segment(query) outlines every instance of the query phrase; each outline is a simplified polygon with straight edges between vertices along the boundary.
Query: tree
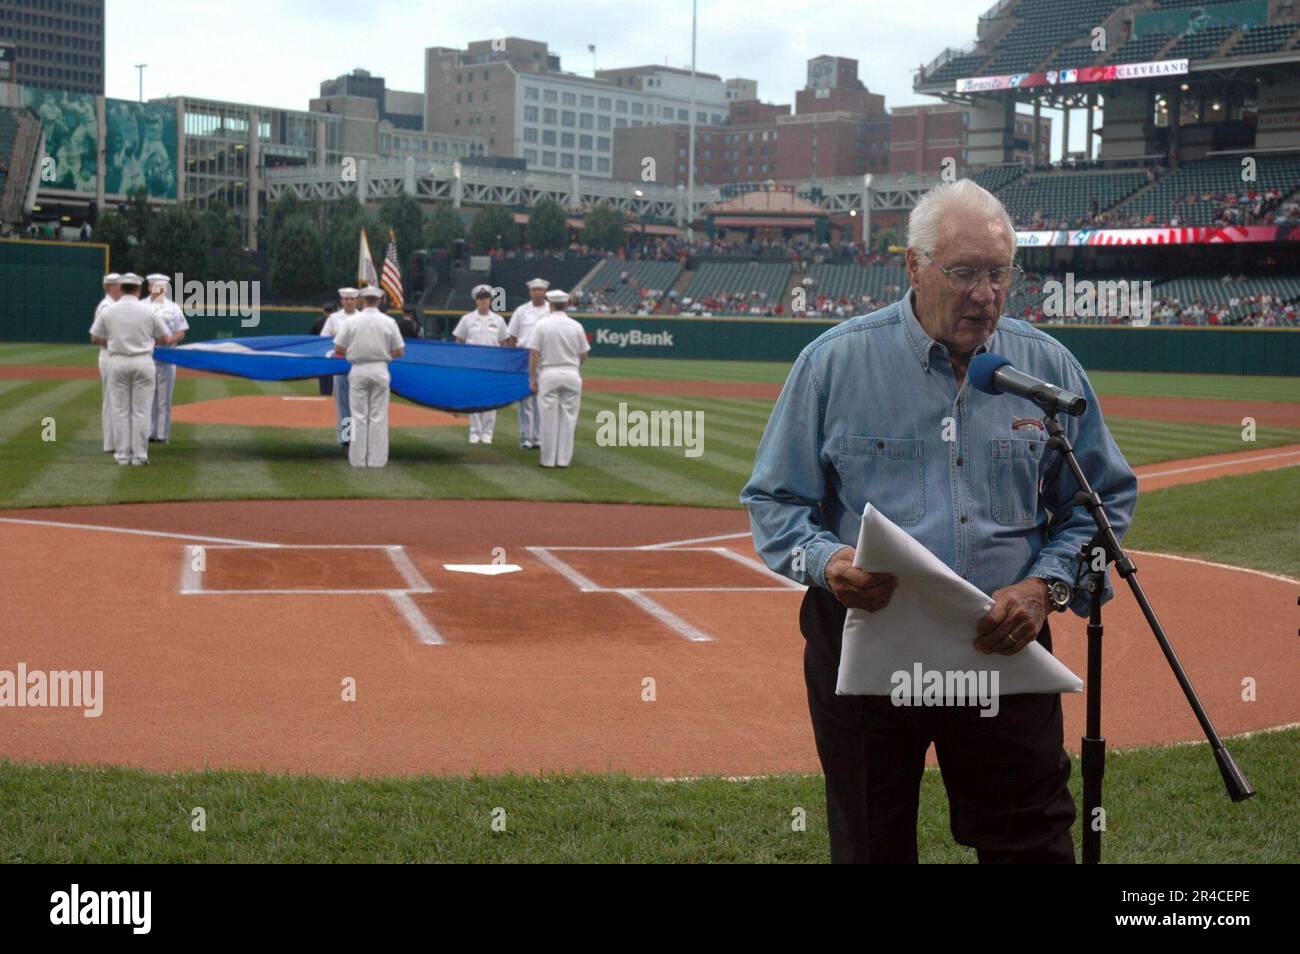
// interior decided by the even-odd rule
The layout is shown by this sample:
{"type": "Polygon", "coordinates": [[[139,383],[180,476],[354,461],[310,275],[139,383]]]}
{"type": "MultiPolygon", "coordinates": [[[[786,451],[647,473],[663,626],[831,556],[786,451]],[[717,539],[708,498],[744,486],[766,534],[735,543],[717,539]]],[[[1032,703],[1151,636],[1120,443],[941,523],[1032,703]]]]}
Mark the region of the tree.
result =
{"type": "Polygon", "coordinates": [[[387,233],[390,228],[394,232],[399,260],[405,262],[412,253],[423,245],[424,212],[413,196],[404,193],[385,199],[381,204],[378,215],[382,229],[379,239],[373,242],[372,254],[378,258],[383,255],[387,245],[387,233]]]}
{"type": "Polygon", "coordinates": [[[94,240],[108,245],[110,250],[110,262],[112,270],[121,273],[132,271],[134,267],[135,250],[129,222],[124,214],[115,210],[108,210],[100,214],[94,230],[94,240]]]}
{"type": "Polygon", "coordinates": [[[146,189],[142,186],[130,195],[124,210],[124,215],[129,227],[129,233],[138,243],[142,242],[147,234],[149,225],[154,213],[148,202],[148,194],[146,189]]]}
{"type": "Polygon", "coordinates": [[[465,230],[462,220],[453,207],[443,204],[435,206],[430,216],[426,219],[424,237],[426,248],[449,249],[454,242],[464,238],[465,230]]]}
{"type": "Polygon", "coordinates": [[[286,190],[277,201],[268,208],[266,216],[259,221],[258,234],[260,247],[273,253],[276,243],[276,234],[282,223],[292,216],[305,212],[304,205],[291,190],[286,190]]]}
{"type": "Polygon", "coordinates": [[[604,250],[613,250],[624,246],[627,224],[626,217],[623,212],[605,204],[597,204],[585,215],[582,233],[582,241],[593,248],[604,250]]]}
{"type": "Polygon", "coordinates": [[[143,239],[140,259],[142,266],[152,272],[156,271],[171,276],[180,273],[195,277],[202,276],[206,270],[208,251],[205,237],[200,227],[199,216],[192,207],[174,203],[152,216],[143,239]]]}
{"type": "MultiPolygon", "coordinates": [[[[880,254],[887,254],[891,245],[894,245],[897,241],[897,236],[896,231],[892,228],[878,230],[876,243],[877,249],[880,254]]],[[[864,244],[870,252],[870,241],[864,244]]]]}
{"type": "Polygon", "coordinates": [[[480,209],[476,214],[470,230],[471,239],[476,248],[483,250],[490,249],[513,249],[519,245],[519,231],[513,217],[513,213],[507,206],[493,205],[480,209]]]}
{"type": "Polygon", "coordinates": [[[356,284],[360,231],[368,225],[367,213],[355,197],[347,196],[334,205],[332,217],[325,233],[326,276],[331,288],[350,286],[356,284]]]}
{"type": "Polygon", "coordinates": [[[323,251],[319,230],[309,214],[298,213],[284,219],[275,226],[275,241],[270,250],[270,281],[272,292],[278,298],[302,298],[319,292],[324,286],[323,251]]]}
{"type": "Polygon", "coordinates": [[[560,249],[568,246],[568,237],[567,216],[565,211],[555,200],[543,199],[536,204],[530,212],[530,220],[527,227],[528,242],[536,249],[560,249]]]}
{"type": "Polygon", "coordinates": [[[223,281],[238,280],[239,258],[242,244],[239,224],[226,205],[214,204],[205,209],[199,216],[198,226],[207,252],[206,267],[203,274],[206,279],[223,281]]]}

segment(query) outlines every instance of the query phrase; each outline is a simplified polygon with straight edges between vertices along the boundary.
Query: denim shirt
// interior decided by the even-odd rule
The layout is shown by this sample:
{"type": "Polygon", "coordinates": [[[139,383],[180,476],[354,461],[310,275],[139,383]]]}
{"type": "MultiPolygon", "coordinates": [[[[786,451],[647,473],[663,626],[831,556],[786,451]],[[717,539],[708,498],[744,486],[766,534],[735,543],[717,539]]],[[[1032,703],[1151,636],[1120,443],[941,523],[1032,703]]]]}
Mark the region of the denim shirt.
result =
{"type": "MultiPolygon", "coordinates": [[[[857,547],[862,511],[869,502],[957,573],[987,594],[1035,575],[1075,582],[1078,551],[1096,532],[1091,515],[1072,500],[1079,488],[1059,452],[1047,451],[1043,412],[1028,399],[976,391],[965,378],[959,389],[946,347],[928,336],[913,313],[910,290],[901,301],[828,330],[803,350],[788,376],[758,447],[754,470],[739,499],[748,509],[756,550],[771,569],[802,584],[828,588],[824,570],[831,556],[846,545],[857,547]]],[[[1105,426],[1095,394],[1080,364],[1061,343],[1024,322],[1003,316],[982,351],[1004,354],[1018,370],[1085,396],[1089,405],[1084,415],[1059,417],[1090,483],[1100,495],[1116,533],[1122,537],[1130,525],[1137,498],[1137,480],[1105,426]]],[[[1086,616],[1089,596],[1080,587],[1070,608],[1086,616]]]]}

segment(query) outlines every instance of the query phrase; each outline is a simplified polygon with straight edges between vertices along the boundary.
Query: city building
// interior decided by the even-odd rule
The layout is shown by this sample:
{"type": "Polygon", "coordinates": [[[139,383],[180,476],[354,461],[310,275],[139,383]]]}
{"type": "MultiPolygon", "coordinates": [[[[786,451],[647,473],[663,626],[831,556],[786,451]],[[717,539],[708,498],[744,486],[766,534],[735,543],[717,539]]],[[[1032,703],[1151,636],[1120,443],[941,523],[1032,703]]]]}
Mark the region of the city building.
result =
{"type": "MultiPolygon", "coordinates": [[[[954,173],[959,176],[965,175],[972,165],[970,143],[972,129],[1001,129],[1003,120],[1002,110],[981,110],[960,104],[939,103],[898,107],[891,110],[889,171],[897,173],[938,173],[943,171],[945,161],[951,159],[954,173]]],[[[1033,115],[1016,114],[1012,142],[1012,160],[1032,165],[1033,141],[1033,115]]],[[[1040,125],[1038,165],[1049,162],[1052,125],[1052,117],[1040,116],[1040,125]]]]}
{"type": "Polygon", "coordinates": [[[0,46],[12,46],[13,57],[11,82],[103,96],[105,90],[104,73],[105,45],[105,0],[0,0],[0,46]]]}

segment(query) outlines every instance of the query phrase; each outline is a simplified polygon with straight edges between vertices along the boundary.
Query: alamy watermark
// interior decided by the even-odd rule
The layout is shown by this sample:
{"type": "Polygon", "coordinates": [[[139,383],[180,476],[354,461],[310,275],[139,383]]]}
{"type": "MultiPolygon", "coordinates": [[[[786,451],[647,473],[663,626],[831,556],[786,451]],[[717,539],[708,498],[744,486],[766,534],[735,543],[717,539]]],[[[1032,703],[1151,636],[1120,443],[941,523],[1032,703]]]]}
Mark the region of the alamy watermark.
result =
{"type": "Polygon", "coordinates": [[[704,452],[704,416],[702,411],[662,410],[629,410],[627,402],[620,402],[617,411],[606,409],[596,413],[597,428],[596,441],[600,447],[683,447],[685,458],[699,458],[704,452]]]}
{"type": "Polygon", "coordinates": [[[239,317],[241,328],[256,328],[260,323],[260,281],[212,281],[186,280],[183,272],[177,272],[172,285],[175,302],[179,305],[187,318],[204,317],[239,317]]]}
{"type": "Polygon", "coordinates": [[[103,712],[103,670],[83,671],[78,670],[60,671],[29,670],[25,662],[19,662],[16,671],[0,669],[0,708],[82,708],[85,718],[98,718],[103,712]]]}
{"type": "Polygon", "coordinates": [[[1042,289],[1046,296],[1042,303],[1042,312],[1045,318],[1129,318],[1130,326],[1141,327],[1150,326],[1154,299],[1151,281],[1093,280],[1075,281],[1074,272],[1066,272],[1064,283],[1053,278],[1043,282],[1042,289]]]}
{"type": "Polygon", "coordinates": [[[969,706],[981,708],[980,717],[995,717],[999,710],[999,672],[995,670],[925,670],[920,662],[915,662],[912,671],[898,670],[891,675],[892,690],[890,696],[892,703],[897,707],[928,706],[969,706]]]}

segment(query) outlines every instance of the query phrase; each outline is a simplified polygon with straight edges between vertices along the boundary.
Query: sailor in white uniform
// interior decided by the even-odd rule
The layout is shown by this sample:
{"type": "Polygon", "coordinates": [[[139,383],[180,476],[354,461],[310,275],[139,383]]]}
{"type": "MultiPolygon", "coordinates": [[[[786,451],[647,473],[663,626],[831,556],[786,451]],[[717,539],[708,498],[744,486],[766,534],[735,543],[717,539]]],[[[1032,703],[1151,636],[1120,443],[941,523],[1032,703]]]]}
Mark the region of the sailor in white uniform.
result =
{"type": "MultiPolygon", "coordinates": [[[[149,441],[165,443],[169,441],[172,407],[172,401],[176,378],[176,366],[167,362],[155,361],[155,390],[149,441]]],[[[189,325],[179,305],[169,298],[170,280],[166,275],[156,273],[146,276],[150,291],[150,305],[163,321],[169,333],[169,344],[176,344],[183,340],[189,325]]]]}
{"type": "MultiPolygon", "coordinates": [[[[108,378],[108,352],[106,347],[100,347],[98,357],[98,362],[102,388],[101,413],[101,422],[103,438],[103,451],[110,454],[114,451],[113,419],[111,405],[111,390],[108,378]]],[[[120,283],[121,276],[115,272],[104,275],[103,284],[106,296],[96,307],[94,318],[98,319],[102,312],[117,301],[121,296],[120,283]]]]}
{"type": "Polygon", "coordinates": [[[114,435],[114,456],[119,465],[143,465],[148,463],[148,441],[155,386],[155,370],[152,356],[155,344],[167,344],[172,340],[164,321],[150,305],[137,297],[143,279],[129,272],[121,278],[122,297],[98,316],[90,329],[93,343],[106,347],[109,355],[109,373],[114,435]]]}
{"type": "MultiPolygon", "coordinates": [[[[532,329],[538,320],[547,314],[549,310],[545,297],[550,282],[541,278],[534,278],[526,283],[531,300],[515,308],[507,326],[509,336],[505,345],[512,347],[528,348],[532,329]]],[[[518,403],[520,447],[526,449],[540,448],[537,399],[535,394],[530,394],[518,403]]]]}
{"type": "MultiPolygon", "coordinates": [[[[319,335],[335,340],[351,318],[358,313],[357,309],[359,294],[356,288],[347,287],[338,290],[341,308],[330,315],[322,327],[319,335]]],[[[339,444],[345,447],[348,443],[345,423],[350,417],[350,400],[347,374],[334,375],[334,384],[333,388],[336,404],[338,439],[339,444]]]]}
{"type": "MultiPolygon", "coordinates": [[[[490,309],[493,289],[481,283],[472,290],[477,309],[462,316],[453,331],[453,337],[458,343],[496,347],[505,342],[509,336],[506,321],[490,309]]],[[[470,415],[469,443],[492,444],[497,411],[491,410],[470,415]]]]}
{"type": "Polygon", "coordinates": [[[378,309],[384,292],[376,287],[368,287],[360,293],[365,300],[365,308],[348,319],[334,341],[336,355],[347,358],[352,367],[348,376],[350,391],[350,409],[354,416],[349,461],[353,467],[384,467],[388,459],[389,443],[388,436],[390,381],[389,362],[404,355],[404,344],[397,322],[378,309]]]}
{"type": "Polygon", "coordinates": [[[551,311],[533,327],[529,345],[531,386],[538,398],[541,448],[540,461],[542,467],[568,467],[572,458],[575,433],[579,417],[582,383],[579,369],[591,349],[582,325],[564,312],[571,296],[561,290],[550,290],[546,295],[551,311]]]}

